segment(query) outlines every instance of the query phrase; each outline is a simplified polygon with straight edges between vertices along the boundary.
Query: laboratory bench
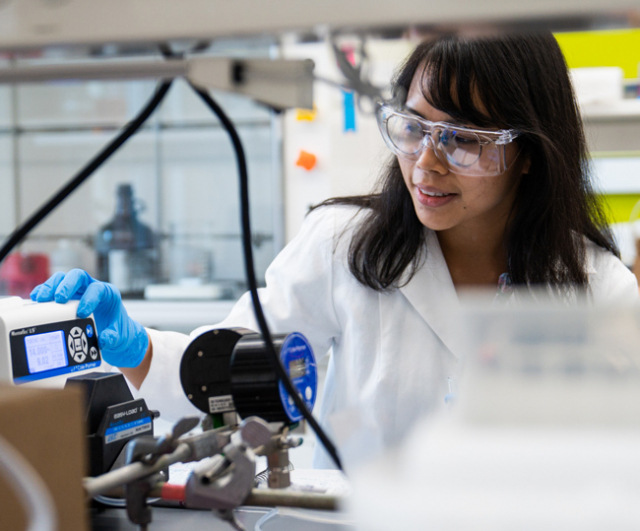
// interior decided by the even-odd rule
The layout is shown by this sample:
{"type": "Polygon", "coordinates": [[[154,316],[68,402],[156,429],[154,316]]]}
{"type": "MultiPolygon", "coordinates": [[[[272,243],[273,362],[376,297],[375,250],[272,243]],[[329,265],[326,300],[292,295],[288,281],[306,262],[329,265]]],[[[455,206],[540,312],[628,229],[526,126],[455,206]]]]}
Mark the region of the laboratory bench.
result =
{"type": "MultiPolygon", "coordinates": [[[[349,531],[354,529],[354,523],[349,514],[341,511],[337,512],[287,508],[249,507],[241,507],[235,510],[236,520],[248,531],[349,531]]],[[[213,515],[207,510],[194,510],[179,508],[153,507],[152,521],[147,531],[173,531],[177,530],[200,531],[229,531],[234,529],[231,524],[213,515]]],[[[132,531],[141,529],[128,520],[125,509],[115,508],[106,508],[99,511],[92,509],[91,518],[91,531],[132,531]]]]}
{"type": "MultiPolygon", "coordinates": [[[[210,511],[202,510],[191,510],[179,508],[155,507],[152,513],[152,522],[148,527],[150,531],[174,531],[178,529],[193,531],[205,530],[210,531],[227,531],[233,529],[230,524],[212,515],[210,511]]],[[[91,516],[91,529],[95,531],[138,530],[139,528],[128,520],[126,510],[122,508],[105,508],[100,510],[92,509],[91,516]]],[[[253,530],[258,521],[272,510],[268,508],[252,508],[248,507],[236,510],[236,518],[249,530],[253,530]]]]}

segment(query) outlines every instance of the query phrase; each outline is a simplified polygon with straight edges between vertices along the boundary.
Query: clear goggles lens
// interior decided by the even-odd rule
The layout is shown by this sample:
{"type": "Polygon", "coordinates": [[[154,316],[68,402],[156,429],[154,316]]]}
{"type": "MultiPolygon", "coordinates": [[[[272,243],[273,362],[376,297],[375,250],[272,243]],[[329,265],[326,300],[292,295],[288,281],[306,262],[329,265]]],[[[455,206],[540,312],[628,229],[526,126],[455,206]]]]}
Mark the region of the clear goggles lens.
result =
{"type": "Polygon", "coordinates": [[[519,135],[513,130],[487,131],[472,129],[443,122],[431,122],[411,115],[396,111],[385,105],[377,108],[377,121],[384,139],[389,148],[400,158],[416,161],[427,147],[433,149],[439,159],[451,170],[462,175],[481,176],[498,175],[506,171],[505,145],[511,142],[519,135]]]}

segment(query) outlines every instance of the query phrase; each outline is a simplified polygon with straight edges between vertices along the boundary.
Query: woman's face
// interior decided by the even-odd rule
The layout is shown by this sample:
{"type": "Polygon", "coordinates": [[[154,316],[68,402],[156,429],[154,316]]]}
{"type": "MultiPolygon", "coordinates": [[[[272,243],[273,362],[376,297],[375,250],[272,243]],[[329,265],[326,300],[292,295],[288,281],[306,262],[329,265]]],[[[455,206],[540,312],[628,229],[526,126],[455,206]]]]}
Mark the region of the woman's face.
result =
{"type": "MultiPolygon", "coordinates": [[[[423,225],[436,231],[471,230],[497,230],[503,232],[515,197],[517,186],[525,165],[521,159],[518,164],[513,164],[518,155],[518,146],[512,142],[506,146],[506,157],[508,170],[497,176],[465,176],[457,174],[441,162],[430,147],[423,150],[418,160],[414,161],[398,158],[405,183],[411,195],[417,216],[423,225]]],[[[406,107],[408,111],[413,112],[430,121],[453,122],[452,118],[447,114],[431,106],[424,97],[421,90],[422,70],[418,70],[414,77],[407,96],[406,107]]],[[[475,124],[460,124],[472,127],[475,124]]]]}

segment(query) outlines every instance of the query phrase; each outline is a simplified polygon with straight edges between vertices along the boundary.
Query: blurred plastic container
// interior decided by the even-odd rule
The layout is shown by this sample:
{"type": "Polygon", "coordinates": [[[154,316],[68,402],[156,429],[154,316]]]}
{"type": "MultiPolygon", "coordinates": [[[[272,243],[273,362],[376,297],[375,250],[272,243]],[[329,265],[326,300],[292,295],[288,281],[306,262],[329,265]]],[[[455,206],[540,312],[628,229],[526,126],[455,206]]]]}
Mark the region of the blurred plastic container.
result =
{"type": "Polygon", "coordinates": [[[593,307],[578,299],[557,303],[545,302],[542,292],[532,296],[518,294],[503,303],[495,302],[495,294],[466,307],[460,329],[467,337],[467,355],[460,380],[459,397],[451,411],[435,420],[419,421],[400,447],[350,473],[354,495],[348,500],[351,517],[366,531],[437,529],[441,531],[495,531],[555,529],[566,531],[634,530],[640,528],[637,500],[640,496],[640,384],[640,309],[636,306],[593,307]]]}
{"type": "Polygon", "coordinates": [[[50,265],[51,275],[57,272],[61,272],[65,273],[75,268],[83,268],[83,264],[81,254],[77,246],[70,239],[63,239],[58,242],[56,248],[50,253],[50,265]]]}
{"type": "Polygon", "coordinates": [[[582,68],[572,68],[570,72],[575,93],[580,106],[601,103],[606,103],[621,100],[624,96],[624,73],[622,69],[617,67],[586,67],[582,68]]]}
{"type": "Polygon", "coordinates": [[[18,252],[8,255],[0,267],[0,292],[4,295],[18,296],[24,298],[28,298],[30,293],[34,287],[46,281],[50,275],[49,259],[47,255],[43,254],[23,254],[18,252]]]}

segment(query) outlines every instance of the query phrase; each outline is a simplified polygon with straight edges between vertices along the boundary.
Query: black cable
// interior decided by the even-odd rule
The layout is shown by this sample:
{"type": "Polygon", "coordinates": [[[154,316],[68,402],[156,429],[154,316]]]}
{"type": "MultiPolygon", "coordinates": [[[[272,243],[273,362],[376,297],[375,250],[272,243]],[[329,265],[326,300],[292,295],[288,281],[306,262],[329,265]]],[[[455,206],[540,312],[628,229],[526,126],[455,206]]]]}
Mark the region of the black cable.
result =
{"type": "Polygon", "coordinates": [[[37,211],[12,233],[0,250],[0,263],[8,255],[17,244],[21,242],[30,231],[35,227],[89,177],[140,128],[163,100],[172,83],[171,80],[160,83],[151,99],[138,115],[124,127],[121,133],[114,139],[96,156],[74,177],[37,211]]]}
{"type": "Polygon", "coordinates": [[[329,454],[338,468],[342,471],[342,465],[335,447],[308,409],[290,380],[275,350],[272,339],[262,308],[258,295],[255,273],[251,240],[251,232],[249,206],[248,176],[245,153],[236,128],[223,110],[207,92],[190,83],[190,85],[220,120],[230,137],[235,151],[238,166],[240,182],[242,236],[247,280],[254,307],[255,315],[267,348],[271,364],[282,382],[286,390],[329,454]]]}
{"type": "MultiPolygon", "coordinates": [[[[245,152],[237,130],[230,119],[208,92],[194,85],[189,81],[191,87],[220,120],[231,139],[237,159],[240,183],[242,236],[247,280],[253,303],[256,317],[269,354],[271,364],[291,397],[320,440],[338,468],[343,470],[336,448],[317,422],[296,391],[275,351],[272,339],[262,308],[258,295],[253,256],[250,220],[249,204],[248,175],[245,152]]],[[[182,58],[184,54],[175,54],[168,44],[161,44],[160,50],[165,59],[182,58]]]]}

